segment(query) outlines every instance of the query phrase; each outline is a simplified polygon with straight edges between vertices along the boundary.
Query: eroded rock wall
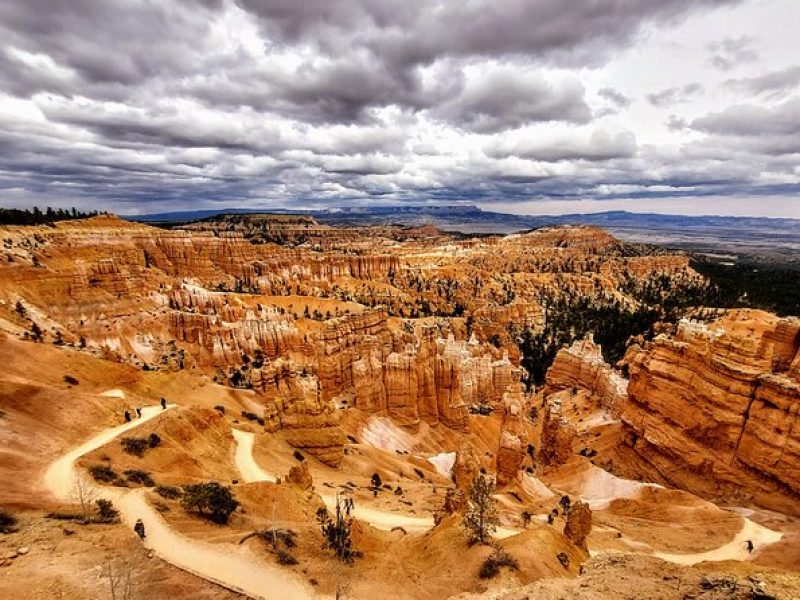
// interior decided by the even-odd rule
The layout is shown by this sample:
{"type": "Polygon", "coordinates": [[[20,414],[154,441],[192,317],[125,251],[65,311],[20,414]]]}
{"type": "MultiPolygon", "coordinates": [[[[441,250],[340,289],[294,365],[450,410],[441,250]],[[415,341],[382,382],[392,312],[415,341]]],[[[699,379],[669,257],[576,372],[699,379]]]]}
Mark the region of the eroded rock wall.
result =
{"type": "Polygon", "coordinates": [[[621,418],[629,430],[628,443],[668,481],[677,486],[709,497],[757,504],[800,514],[800,382],[791,368],[797,359],[800,342],[800,320],[793,318],[781,319],[761,311],[736,310],[712,324],[681,322],[675,337],[660,336],[643,347],[633,347],[625,358],[630,370],[629,397],[621,412],[621,418]]]}

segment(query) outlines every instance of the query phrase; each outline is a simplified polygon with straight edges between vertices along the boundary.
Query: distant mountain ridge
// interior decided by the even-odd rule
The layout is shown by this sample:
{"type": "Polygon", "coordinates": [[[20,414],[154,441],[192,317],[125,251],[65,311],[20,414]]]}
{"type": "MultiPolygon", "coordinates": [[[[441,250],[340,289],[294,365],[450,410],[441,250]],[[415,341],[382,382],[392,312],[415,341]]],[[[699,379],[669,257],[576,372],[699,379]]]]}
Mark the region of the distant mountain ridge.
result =
{"type": "Polygon", "coordinates": [[[392,222],[403,225],[410,219],[428,218],[434,226],[437,220],[449,221],[472,220],[488,223],[502,224],[504,229],[508,229],[510,225],[539,226],[546,223],[623,224],[642,223],[672,225],[723,225],[746,224],[751,225],[782,224],[800,226],[800,219],[765,217],[748,217],[712,215],[692,216],[657,213],[638,213],[626,211],[609,211],[597,213],[573,213],[561,215],[523,215],[486,211],[475,205],[411,206],[398,205],[387,207],[352,207],[317,210],[276,209],[231,208],[170,212],[123,216],[127,220],[146,222],[183,222],[199,220],[225,214],[286,214],[309,215],[323,222],[350,220],[392,222]]]}
{"type": "Polygon", "coordinates": [[[730,254],[735,256],[755,256],[781,262],[800,263],[800,220],[783,218],[718,216],[690,216],[620,211],[584,214],[548,215],[519,215],[488,211],[472,205],[421,206],[416,204],[386,207],[351,207],[338,209],[310,210],[231,208],[213,210],[184,211],[125,217],[130,220],[168,225],[196,221],[226,214],[263,214],[308,215],[323,224],[338,226],[394,225],[411,226],[433,225],[443,230],[466,233],[505,234],[552,225],[581,224],[599,226],[626,241],[657,244],[711,254],[730,254]]]}

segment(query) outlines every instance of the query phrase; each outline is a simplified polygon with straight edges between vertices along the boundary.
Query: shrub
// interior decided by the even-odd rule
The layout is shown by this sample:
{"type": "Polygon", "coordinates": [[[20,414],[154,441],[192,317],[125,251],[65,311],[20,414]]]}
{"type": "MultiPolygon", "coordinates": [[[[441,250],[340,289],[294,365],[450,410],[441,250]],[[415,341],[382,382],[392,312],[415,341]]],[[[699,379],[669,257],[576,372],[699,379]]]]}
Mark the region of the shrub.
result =
{"type": "Polygon", "coordinates": [[[71,513],[55,511],[46,514],[46,518],[55,520],[72,521],[80,521],[84,518],[80,514],[76,513],[71,513]]]}
{"type": "Polygon", "coordinates": [[[265,425],[265,420],[254,413],[246,411],[242,411],[241,416],[250,421],[254,421],[263,426],[265,425]]]}
{"type": "Polygon", "coordinates": [[[161,442],[161,438],[155,433],[151,433],[147,438],[148,444],[150,448],[155,448],[159,446],[161,442]]]}
{"type": "Polygon", "coordinates": [[[300,462],[306,461],[304,455],[297,450],[294,450],[293,457],[300,462]]]}
{"type": "Polygon", "coordinates": [[[200,516],[218,524],[227,524],[230,516],[240,504],[232,495],[229,488],[223,486],[216,482],[209,483],[195,484],[183,486],[183,493],[182,504],[187,511],[197,512],[200,516]]]}
{"type": "Polygon", "coordinates": [[[126,453],[134,455],[141,458],[149,447],[149,443],[147,439],[143,438],[126,437],[121,439],[121,444],[123,449],[126,453]]]}
{"type": "Polygon", "coordinates": [[[278,549],[276,552],[279,563],[283,565],[296,565],[300,562],[290,553],[286,550],[282,549],[278,549]]]}
{"type": "Polygon", "coordinates": [[[146,487],[151,487],[155,486],[155,482],[149,473],[146,471],[134,469],[124,470],[124,474],[128,480],[128,481],[142,485],[146,487]]]}
{"type": "Polygon", "coordinates": [[[353,548],[351,536],[351,521],[344,518],[343,502],[337,498],[336,513],[333,519],[327,509],[323,507],[319,509],[316,514],[317,520],[320,524],[323,537],[323,548],[327,548],[333,550],[340,561],[346,564],[352,564],[357,557],[362,555],[353,548]]]}
{"type": "Polygon", "coordinates": [[[180,498],[183,494],[180,488],[172,486],[160,486],[155,487],[156,494],[157,493],[162,497],[169,500],[175,500],[180,498]]]}
{"type": "Polygon", "coordinates": [[[116,523],[119,519],[119,511],[113,507],[113,503],[109,500],[103,499],[98,499],[96,503],[98,511],[98,515],[97,522],[104,523],[116,523]]]}
{"type": "Polygon", "coordinates": [[[70,375],[65,375],[63,378],[64,382],[68,384],[68,385],[75,386],[79,385],[79,380],[74,377],[70,375]]]}
{"type": "Polygon", "coordinates": [[[479,572],[479,576],[484,579],[489,579],[495,577],[500,571],[501,567],[506,567],[512,570],[518,570],[519,566],[517,561],[502,549],[496,548],[492,554],[484,560],[479,572]]]}
{"type": "Polygon", "coordinates": [[[0,533],[9,534],[17,531],[16,525],[17,523],[17,519],[11,515],[4,511],[0,511],[0,533]]]}
{"type": "Polygon", "coordinates": [[[262,540],[276,548],[281,544],[287,548],[294,548],[296,545],[296,532],[292,530],[276,528],[277,529],[264,529],[257,532],[257,534],[262,540]]]}
{"type": "Polygon", "coordinates": [[[103,483],[113,483],[118,477],[117,473],[112,468],[107,465],[94,465],[89,468],[89,472],[95,481],[103,483]]]}

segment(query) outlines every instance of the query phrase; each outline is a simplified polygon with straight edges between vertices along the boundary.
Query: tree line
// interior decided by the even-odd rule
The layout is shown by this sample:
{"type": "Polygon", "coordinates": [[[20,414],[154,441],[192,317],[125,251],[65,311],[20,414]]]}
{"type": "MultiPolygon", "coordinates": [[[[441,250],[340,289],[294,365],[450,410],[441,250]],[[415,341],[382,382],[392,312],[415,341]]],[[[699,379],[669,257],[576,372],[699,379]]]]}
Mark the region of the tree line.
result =
{"type": "Polygon", "coordinates": [[[87,212],[78,210],[74,207],[68,210],[59,208],[48,207],[43,211],[36,206],[31,209],[0,208],[0,225],[37,225],[53,223],[59,221],[90,218],[98,215],[107,213],[95,210],[87,212]]]}

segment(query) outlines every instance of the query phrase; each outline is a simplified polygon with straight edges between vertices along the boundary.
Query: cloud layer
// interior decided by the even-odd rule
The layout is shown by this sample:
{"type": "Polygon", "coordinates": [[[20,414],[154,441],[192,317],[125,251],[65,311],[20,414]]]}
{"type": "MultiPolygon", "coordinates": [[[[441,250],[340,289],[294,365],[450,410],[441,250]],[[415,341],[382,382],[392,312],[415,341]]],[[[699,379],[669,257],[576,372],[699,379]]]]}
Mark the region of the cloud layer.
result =
{"type": "Polygon", "coordinates": [[[592,2],[549,0],[392,1],[388,0],[187,0],[159,3],[136,0],[8,0],[0,7],[0,204],[94,206],[129,213],[215,205],[334,206],[351,203],[528,201],[537,198],[596,198],[792,192],[797,181],[800,64],[761,69],[760,40],[746,35],[697,40],[697,56],[725,81],[717,87],[689,73],[641,88],[615,73],[615,65],[664,33],[748,4],[737,0],[596,0],[592,2]],[[717,88],[730,95],[726,102],[697,111],[717,88]]]}

